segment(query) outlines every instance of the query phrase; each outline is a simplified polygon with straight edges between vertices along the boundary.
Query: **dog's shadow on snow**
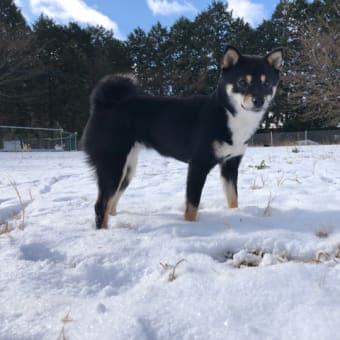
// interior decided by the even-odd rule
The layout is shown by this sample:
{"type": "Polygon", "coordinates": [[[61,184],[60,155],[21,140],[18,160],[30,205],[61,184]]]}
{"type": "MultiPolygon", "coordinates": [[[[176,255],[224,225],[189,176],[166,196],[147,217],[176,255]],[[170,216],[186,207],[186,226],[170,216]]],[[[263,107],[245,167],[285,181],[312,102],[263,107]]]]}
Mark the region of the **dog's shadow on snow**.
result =
{"type": "MultiPolygon", "coordinates": [[[[251,233],[259,231],[269,231],[274,232],[277,230],[301,233],[314,233],[321,229],[327,229],[330,233],[340,231],[340,211],[328,210],[330,211],[320,211],[300,209],[283,210],[276,208],[271,208],[268,210],[253,206],[248,206],[236,209],[216,210],[201,210],[198,216],[198,220],[194,222],[188,222],[183,220],[183,215],[179,212],[158,213],[146,215],[139,213],[124,212],[124,220],[130,221],[130,225],[139,233],[171,234],[176,237],[189,237],[198,236],[207,237],[227,232],[232,231],[242,234],[251,233]]],[[[119,223],[112,223],[119,228],[119,223]]]]}

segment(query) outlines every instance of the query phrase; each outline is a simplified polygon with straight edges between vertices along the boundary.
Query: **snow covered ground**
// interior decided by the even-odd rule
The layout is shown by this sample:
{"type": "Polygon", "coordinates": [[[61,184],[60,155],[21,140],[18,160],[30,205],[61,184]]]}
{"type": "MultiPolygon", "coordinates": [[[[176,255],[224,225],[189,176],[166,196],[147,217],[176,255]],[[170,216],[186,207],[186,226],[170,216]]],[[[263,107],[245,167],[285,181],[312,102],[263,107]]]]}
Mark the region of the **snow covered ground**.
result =
{"type": "Polygon", "coordinates": [[[140,153],[137,175],[118,205],[118,215],[110,218],[110,229],[98,231],[94,229],[93,205],[96,197],[96,187],[93,175],[85,163],[83,153],[0,153],[0,340],[39,339],[153,340],[176,339],[270,339],[327,340],[340,339],[340,146],[309,146],[270,148],[249,148],[241,164],[239,180],[239,209],[226,209],[217,167],[209,176],[204,189],[198,222],[183,222],[186,165],[145,150],[140,153]]]}

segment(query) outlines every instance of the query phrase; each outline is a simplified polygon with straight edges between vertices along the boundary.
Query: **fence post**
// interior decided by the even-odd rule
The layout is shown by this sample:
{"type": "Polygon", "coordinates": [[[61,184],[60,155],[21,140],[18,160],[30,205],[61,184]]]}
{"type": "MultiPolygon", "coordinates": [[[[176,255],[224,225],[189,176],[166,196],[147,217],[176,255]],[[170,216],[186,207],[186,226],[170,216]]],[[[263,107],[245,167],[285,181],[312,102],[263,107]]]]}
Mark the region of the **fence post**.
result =
{"type": "Polygon", "coordinates": [[[273,145],[273,132],[271,129],[270,133],[271,145],[272,147],[273,145]]]}
{"type": "Polygon", "coordinates": [[[63,131],[61,128],[60,133],[60,147],[63,148],[63,131]]]}
{"type": "Polygon", "coordinates": [[[74,132],[74,151],[77,151],[77,132],[74,132]]]}
{"type": "Polygon", "coordinates": [[[305,145],[307,145],[308,133],[306,129],[305,132],[305,145]]]}

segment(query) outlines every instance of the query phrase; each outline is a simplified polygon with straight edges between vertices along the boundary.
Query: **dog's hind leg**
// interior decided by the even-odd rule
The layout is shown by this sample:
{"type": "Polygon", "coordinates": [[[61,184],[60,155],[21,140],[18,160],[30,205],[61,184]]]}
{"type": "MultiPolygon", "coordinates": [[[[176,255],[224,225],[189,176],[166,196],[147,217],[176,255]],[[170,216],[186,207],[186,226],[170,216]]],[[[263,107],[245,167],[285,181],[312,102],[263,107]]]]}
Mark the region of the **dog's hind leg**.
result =
{"type": "Polygon", "coordinates": [[[224,191],[229,208],[238,208],[238,193],[237,186],[238,174],[238,170],[242,157],[243,156],[238,156],[230,159],[226,161],[220,165],[221,171],[221,177],[224,191]]]}
{"type": "Polygon", "coordinates": [[[96,164],[97,179],[98,189],[98,196],[95,205],[96,227],[98,229],[103,228],[107,228],[108,218],[109,213],[115,203],[115,198],[117,195],[124,173],[124,169],[126,164],[127,158],[127,153],[120,153],[118,154],[111,155],[112,158],[105,158],[105,161],[99,164],[96,164]]]}
{"type": "Polygon", "coordinates": [[[114,196],[112,200],[110,215],[116,215],[117,211],[117,205],[120,198],[130,183],[135,174],[137,165],[138,154],[139,150],[139,147],[136,143],[131,149],[127,157],[123,172],[119,186],[119,187],[114,196]]]}

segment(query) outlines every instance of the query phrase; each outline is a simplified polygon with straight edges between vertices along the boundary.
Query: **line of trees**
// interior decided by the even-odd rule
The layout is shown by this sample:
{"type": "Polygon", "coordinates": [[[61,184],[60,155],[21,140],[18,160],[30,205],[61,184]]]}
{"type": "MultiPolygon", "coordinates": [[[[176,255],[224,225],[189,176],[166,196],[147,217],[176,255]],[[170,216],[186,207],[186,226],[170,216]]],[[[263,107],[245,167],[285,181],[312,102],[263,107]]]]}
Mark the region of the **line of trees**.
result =
{"type": "Polygon", "coordinates": [[[80,27],[76,22],[65,25],[56,24],[52,19],[42,15],[30,27],[13,0],[0,0],[0,125],[16,125],[54,127],[62,127],[67,130],[81,133],[88,117],[89,105],[88,100],[90,92],[98,80],[105,74],[119,72],[135,72],[145,92],[152,95],[181,95],[211,93],[215,87],[219,71],[219,65],[225,45],[230,44],[249,54],[264,54],[276,47],[284,47],[286,63],[281,86],[271,113],[265,120],[266,128],[273,125],[290,128],[337,126],[340,122],[340,43],[339,39],[340,25],[340,8],[336,0],[317,0],[310,2],[303,0],[280,0],[272,16],[255,29],[241,19],[232,17],[232,13],[227,11],[225,3],[215,1],[192,21],[182,17],[168,29],[157,22],[147,33],[138,26],[124,42],[116,39],[112,32],[100,27],[80,27]]]}

